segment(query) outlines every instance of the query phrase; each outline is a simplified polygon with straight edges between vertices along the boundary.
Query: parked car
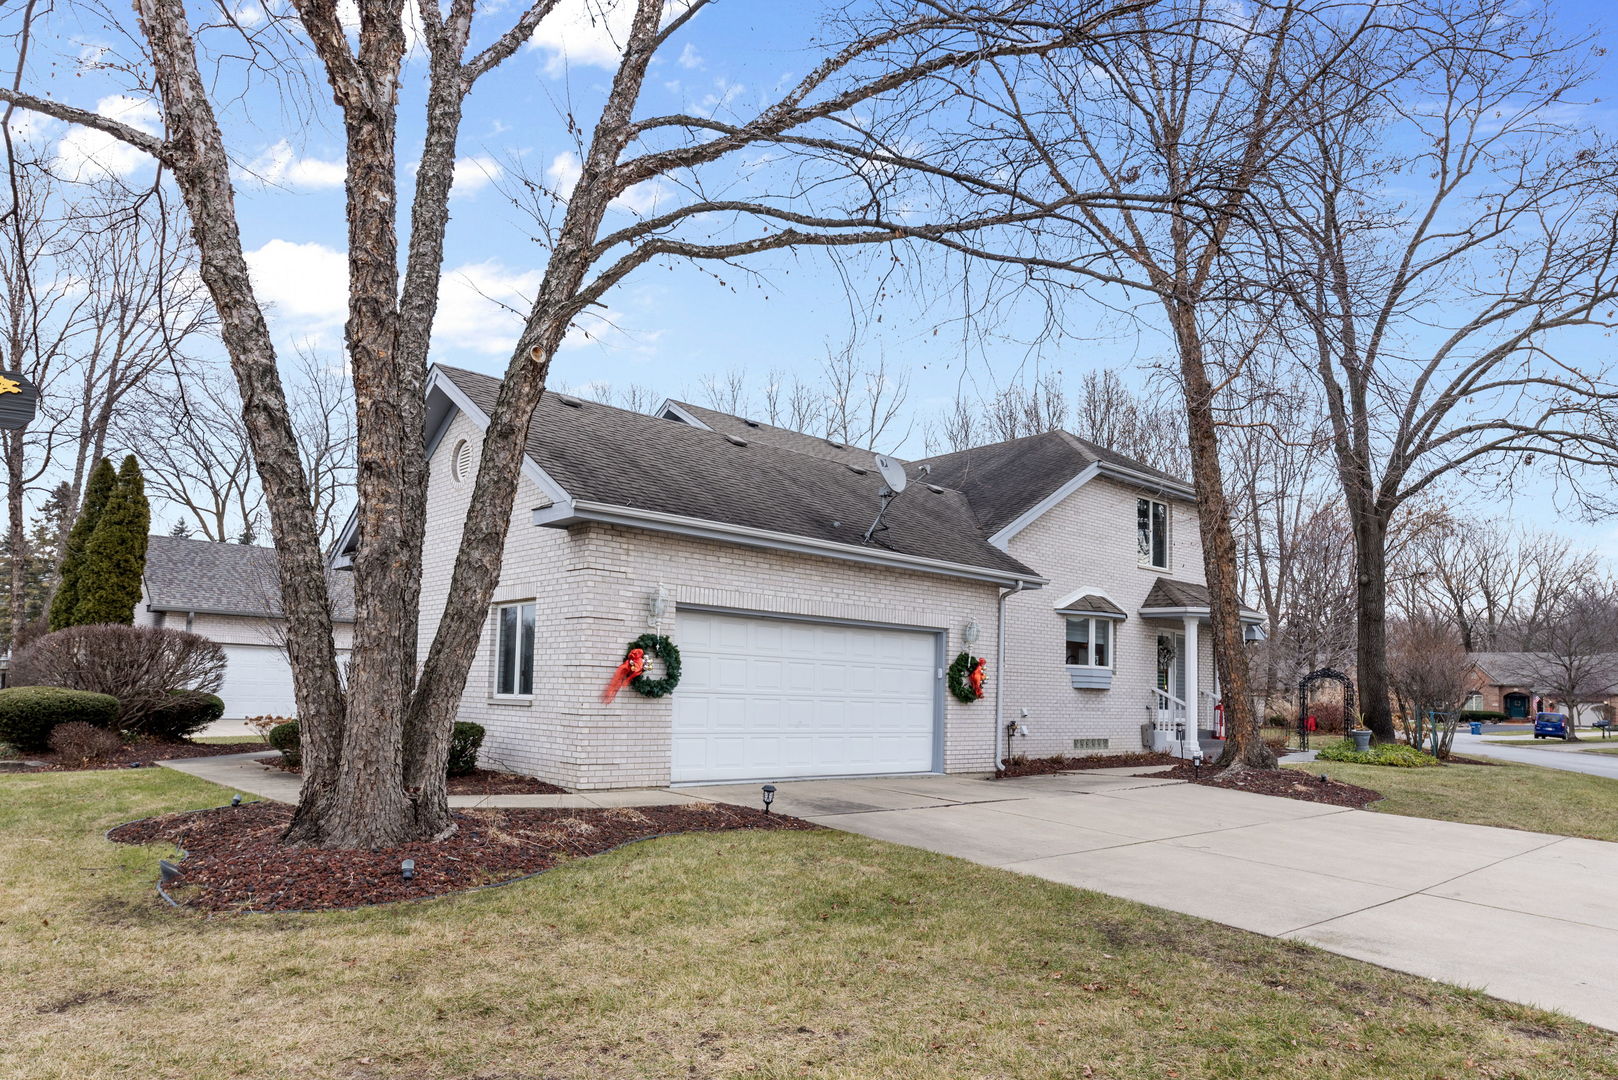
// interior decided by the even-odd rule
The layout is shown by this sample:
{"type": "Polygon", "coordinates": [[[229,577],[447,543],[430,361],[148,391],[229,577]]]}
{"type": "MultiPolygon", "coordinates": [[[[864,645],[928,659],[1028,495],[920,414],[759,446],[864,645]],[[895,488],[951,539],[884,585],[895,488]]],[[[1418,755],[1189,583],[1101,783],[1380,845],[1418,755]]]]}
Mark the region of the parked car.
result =
{"type": "Polygon", "coordinates": [[[1566,740],[1570,737],[1570,729],[1567,716],[1559,713],[1545,712],[1536,713],[1533,732],[1535,739],[1554,737],[1566,740]]]}

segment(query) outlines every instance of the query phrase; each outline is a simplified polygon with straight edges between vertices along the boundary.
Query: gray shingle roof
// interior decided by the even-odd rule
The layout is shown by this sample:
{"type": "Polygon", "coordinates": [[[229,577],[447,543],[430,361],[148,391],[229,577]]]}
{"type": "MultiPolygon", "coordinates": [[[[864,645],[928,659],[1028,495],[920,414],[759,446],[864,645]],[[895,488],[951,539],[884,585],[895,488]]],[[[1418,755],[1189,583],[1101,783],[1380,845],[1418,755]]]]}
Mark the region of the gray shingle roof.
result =
{"type": "Polygon", "coordinates": [[[1061,607],[1062,611],[1081,613],[1091,613],[1115,615],[1121,618],[1126,617],[1126,613],[1120,608],[1105,597],[1095,594],[1086,594],[1061,607]]]}
{"type": "MultiPolygon", "coordinates": [[[[149,538],[144,580],[148,605],[152,610],[208,612],[280,617],[281,610],[275,549],[266,547],[153,535],[149,538]]],[[[334,571],[327,575],[336,621],[353,621],[353,574],[334,571]]]]}
{"type": "MultiPolygon", "coordinates": [[[[1158,577],[1141,605],[1142,609],[1171,608],[1209,608],[1212,602],[1207,585],[1158,577]]],[[[1244,605],[1240,608],[1243,616],[1256,617],[1260,614],[1244,605]]]]}
{"type": "MultiPolygon", "coordinates": [[[[576,500],[634,508],[857,546],[877,512],[882,481],[874,468],[861,473],[837,461],[742,437],[747,445],[733,445],[724,434],[605,405],[545,394],[527,437],[526,453],[576,500]]],[[[884,519],[887,526],[869,545],[908,555],[1032,577],[1037,573],[988,542],[963,494],[954,490],[934,491],[918,480],[892,503],[884,519]]],[[[481,410],[491,411],[499,383],[495,377],[443,366],[440,370],[481,410]]]]}
{"type": "Polygon", "coordinates": [[[1121,467],[1170,485],[1185,486],[1187,482],[1063,431],[1057,430],[923,459],[915,463],[931,465],[931,481],[960,490],[968,497],[981,522],[991,535],[1043,500],[1084,469],[1099,461],[1121,467]]]}
{"type": "Polygon", "coordinates": [[[715,431],[740,437],[749,441],[862,467],[869,467],[875,451],[836,442],[830,439],[773,425],[672,399],[672,404],[695,417],[715,431]]]}

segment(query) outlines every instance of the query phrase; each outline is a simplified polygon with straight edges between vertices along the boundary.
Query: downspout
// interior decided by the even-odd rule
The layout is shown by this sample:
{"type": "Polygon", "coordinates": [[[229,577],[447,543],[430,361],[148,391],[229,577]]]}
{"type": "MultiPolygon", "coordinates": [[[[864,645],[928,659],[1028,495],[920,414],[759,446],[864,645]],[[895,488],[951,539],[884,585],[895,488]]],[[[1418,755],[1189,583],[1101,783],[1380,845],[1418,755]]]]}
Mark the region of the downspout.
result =
{"type": "MultiPolygon", "coordinates": [[[[997,772],[999,765],[999,750],[1001,735],[1005,730],[1003,720],[1003,696],[1004,674],[1006,662],[1005,601],[1011,596],[1031,588],[1028,582],[1018,578],[1015,586],[1000,593],[997,602],[997,652],[995,672],[994,736],[992,740],[994,767],[997,772]]],[[[1006,756],[1008,760],[1011,755],[1010,736],[1006,734],[1006,756]]]]}

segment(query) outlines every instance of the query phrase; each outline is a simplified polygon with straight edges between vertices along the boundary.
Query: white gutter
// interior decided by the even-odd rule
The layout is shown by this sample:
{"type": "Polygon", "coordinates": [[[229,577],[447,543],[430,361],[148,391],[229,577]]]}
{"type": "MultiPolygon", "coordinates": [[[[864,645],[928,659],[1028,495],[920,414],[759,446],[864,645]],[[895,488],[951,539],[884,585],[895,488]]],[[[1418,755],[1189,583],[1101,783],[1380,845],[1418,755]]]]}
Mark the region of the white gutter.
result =
{"type": "Polygon", "coordinates": [[[885,549],[859,546],[732,524],[598,502],[572,501],[534,510],[533,523],[540,526],[565,527],[576,522],[589,521],[621,525],[790,552],[808,554],[997,584],[1018,591],[1047,584],[1047,578],[907,554],[885,549]]]}
{"type": "MultiPolygon", "coordinates": [[[[1003,694],[1006,640],[1004,616],[1005,601],[1011,596],[1032,587],[1022,581],[1018,582],[1001,593],[997,601],[997,650],[995,676],[994,736],[992,741],[994,765],[998,769],[1000,738],[1004,730],[1003,711],[1003,694]]],[[[1007,758],[1010,758],[1010,739],[1007,735],[1007,758]]]]}

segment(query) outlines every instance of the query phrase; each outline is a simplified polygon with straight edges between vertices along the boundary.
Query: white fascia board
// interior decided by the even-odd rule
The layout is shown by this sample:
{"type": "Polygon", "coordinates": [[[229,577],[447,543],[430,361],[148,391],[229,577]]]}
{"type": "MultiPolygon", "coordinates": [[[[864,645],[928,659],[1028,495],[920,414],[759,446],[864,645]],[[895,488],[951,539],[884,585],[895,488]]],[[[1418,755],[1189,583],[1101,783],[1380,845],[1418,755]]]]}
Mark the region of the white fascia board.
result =
{"type": "Polygon", "coordinates": [[[1189,485],[1140,472],[1115,463],[1102,461],[1096,463],[1101,474],[1132,486],[1146,489],[1151,492],[1195,503],[1196,499],[1194,488],[1189,485]]]}
{"type": "Polygon", "coordinates": [[[600,503],[576,501],[533,511],[533,523],[538,526],[561,527],[588,521],[607,523],[764,548],[918,571],[1024,589],[1042,587],[1049,579],[871,548],[861,547],[726,523],[600,503]]]}
{"type": "MultiPolygon", "coordinates": [[[[1141,608],[1139,613],[1144,618],[1161,618],[1192,617],[1211,618],[1210,608],[1205,606],[1181,606],[1175,607],[1141,608]]],[[[1239,621],[1246,623],[1261,624],[1266,620],[1264,614],[1242,607],[1238,613],[1239,621]]]]}
{"type": "MultiPolygon", "coordinates": [[[[428,395],[437,392],[444,394],[454,406],[462,411],[482,429],[486,430],[489,420],[486,414],[446,376],[436,366],[430,375],[428,383],[428,395]]],[[[570,502],[570,497],[564,488],[524,451],[521,471],[555,503],[570,502]]]]}
{"type": "Polygon", "coordinates": [[[671,399],[666,399],[660,407],[652,414],[657,417],[664,418],[670,415],[687,424],[703,430],[712,430],[712,428],[687,410],[671,399]]]}
{"type": "Polygon", "coordinates": [[[1008,551],[1010,540],[1043,515],[1085,485],[1099,473],[1099,463],[1092,463],[1039,502],[1021,514],[987,539],[989,543],[1003,551],[1008,551]]]}

